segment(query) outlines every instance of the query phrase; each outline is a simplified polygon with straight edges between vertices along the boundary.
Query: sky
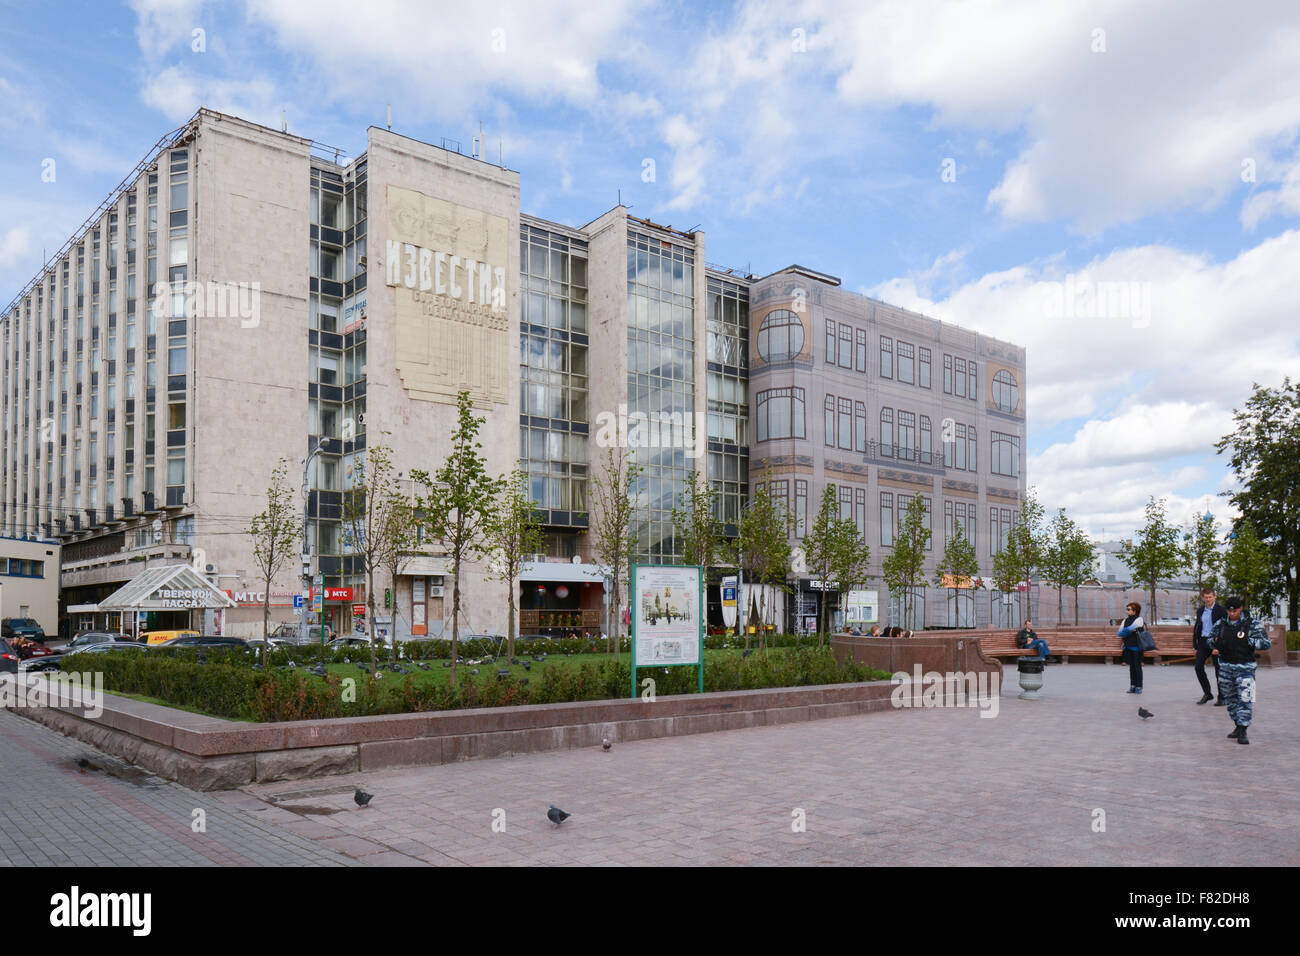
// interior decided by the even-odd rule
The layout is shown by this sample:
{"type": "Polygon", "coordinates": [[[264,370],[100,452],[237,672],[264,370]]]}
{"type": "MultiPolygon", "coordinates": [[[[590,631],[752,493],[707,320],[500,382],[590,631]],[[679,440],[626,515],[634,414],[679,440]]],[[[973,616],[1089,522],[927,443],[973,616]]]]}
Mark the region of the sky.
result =
{"type": "Polygon", "coordinates": [[[780,0],[725,4],[637,0],[440,3],[411,0],[262,0],[252,3],[193,0],[27,4],[0,0],[0,270],[0,300],[7,303],[159,139],[205,104],[357,154],[391,107],[394,131],[440,145],[446,137],[468,152],[481,124],[486,155],[520,172],[522,211],[571,225],[586,224],[622,200],[636,216],[705,233],[707,261],[764,274],[796,262],[842,278],[844,287],[1027,347],[1028,480],[1050,513],[1061,506],[1091,534],[1109,539],[1132,535],[1149,497],[1163,498],[1177,524],[1209,508],[1227,524],[1232,473],[1214,447],[1254,386],[1300,377],[1300,11],[1295,2],[1125,2],[780,0]]]}

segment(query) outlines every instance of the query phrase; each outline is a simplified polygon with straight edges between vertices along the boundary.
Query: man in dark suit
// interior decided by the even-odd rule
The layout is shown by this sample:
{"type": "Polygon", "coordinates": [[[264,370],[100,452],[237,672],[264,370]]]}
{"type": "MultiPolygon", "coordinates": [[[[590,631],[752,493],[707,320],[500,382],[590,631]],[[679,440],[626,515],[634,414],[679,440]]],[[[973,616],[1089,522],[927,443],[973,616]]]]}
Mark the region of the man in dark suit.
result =
{"type": "MultiPolygon", "coordinates": [[[[1197,703],[1203,705],[1215,696],[1211,691],[1204,664],[1207,659],[1212,660],[1216,673],[1216,688],[1218,684],[1219,661],[1217,656],[1212,656],[1212,650],[1209,645],[1209,638],[1214,625],[1228,616],[1224,607],[1216,603],[1216,594],[1213,588],[1204,588],[1201,593],[1203,606],[1197,615],[1194,627],[1193,644],[1196,654],[1194,669],[1204,695],[1197,703]]],[[[1215,706],[1225,706],[1221,689],[1215,706]]]]}

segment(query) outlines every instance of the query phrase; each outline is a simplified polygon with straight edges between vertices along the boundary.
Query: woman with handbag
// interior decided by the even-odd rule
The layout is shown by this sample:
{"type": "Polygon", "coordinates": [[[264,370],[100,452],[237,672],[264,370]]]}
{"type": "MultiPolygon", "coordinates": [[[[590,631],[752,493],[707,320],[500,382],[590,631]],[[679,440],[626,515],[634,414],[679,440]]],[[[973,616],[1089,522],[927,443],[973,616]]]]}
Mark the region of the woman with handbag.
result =
{"type": "Polygon", "coordinates": [[[1145,630],[1145,624],[1140,614],[1141,604],[1131,603],[1126,606],[1126,616],[1119,627],[1118,634],[1122,641],[1124,658],[1129,665],[1131,686],[1128,693],[1141,694],[1143,689],[1143,677],[1142,666],[1144,653],[1140,634],[1145,630]]]}

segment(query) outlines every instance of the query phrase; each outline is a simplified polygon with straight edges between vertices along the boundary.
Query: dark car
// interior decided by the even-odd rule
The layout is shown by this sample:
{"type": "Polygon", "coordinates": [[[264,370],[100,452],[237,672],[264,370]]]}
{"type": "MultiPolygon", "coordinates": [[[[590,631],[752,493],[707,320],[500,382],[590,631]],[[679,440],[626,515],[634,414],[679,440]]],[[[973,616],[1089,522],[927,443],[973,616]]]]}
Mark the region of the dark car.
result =
{"type": "Polygon", "coordinates": [[[0,638],[8,638],[21,637],[44,644],[45,636],[43,629],[35,619],[29,618],[5,618],[0,624],[0,638]]]}
{"type": "Polygon", "coordinates": [[[247,648],[249,644],[245,640],[231,637],[213,636],[185,636],[166,641],[156,646],[161,647],[228,647],[247,648]]]}
{"type": "Polygon", "coordinates": [[[124,639],[115,641],[106,641],[77,648],[71,648],[62,653],[44,657],[34,658],[20,665],[23,671],[29,673],[60,670],[60,661],[74,653],[95,654],[127,652],[147,652],[153,650],[149,646],[138,642],[124,639]]]}
{"type": "Polygon", "coordinates": [[[76,634],[69,643],[61,649],[61,653],[71,653],[78,649],[83,649],[93,645],[112,642],[123,642],[136,643],[125,635],[117,632],[99,631],[87,631],[76,634]]]}

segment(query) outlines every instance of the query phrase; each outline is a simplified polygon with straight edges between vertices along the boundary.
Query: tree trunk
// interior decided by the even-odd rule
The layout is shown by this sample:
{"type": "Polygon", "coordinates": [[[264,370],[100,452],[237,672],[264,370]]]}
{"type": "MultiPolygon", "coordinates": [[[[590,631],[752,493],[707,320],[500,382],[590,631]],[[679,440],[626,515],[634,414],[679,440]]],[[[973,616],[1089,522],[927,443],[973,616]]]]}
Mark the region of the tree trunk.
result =
{"type": "Polygon", "coordinates": [[[1158,618],[1156,606],[1156,588],[1155,583],[1153,580],[1150,592],[1150,620],[1153,624],[1158,618]]]}
{"type": "Polygon", "coordinates": [[[269,666],[269,603],[271,583],[269,577],[265,585],[263,615],[263,667],[269,666]]]}
{"type": "Polygon", "coordinates": [[[1058,628],[1063,622],[1063,586],[1059,583],[1057,584],[1058,596],[1058,628]]]}
{"type": "Polygon", "coordinates": [[[507,642],[508,648],[507,661],[515,659],[516,619],[516,599],[514,581],[514,572],[512,568],[507,580],[508,590],[508,625],[507,642]]]}
{"type": "MultiPolygon", "coordinates": [[[[375,640],[375,623],[373,611],[368,616],[368,625],[372,674],[377,671],[377,654],[375,640]]],[[[372,566],[367,568],[367,597],[368,605],[373,607],[374,584],[374,574],[372,566]]]]}
{"type": "Polygon", "coordinates": [[[1074,623],[1077,627],[1079,623],[1078,586],[1074,586],[1074,623]]]}
{"type": "Polygon", "coordinates": [[[453,566],[454,577],[453,592],[453,614],[451,660],[451,685],[454,689],[457,685],[458,632],[458,628],[460,597],[460,563],[458,559],[453,566]]]}

